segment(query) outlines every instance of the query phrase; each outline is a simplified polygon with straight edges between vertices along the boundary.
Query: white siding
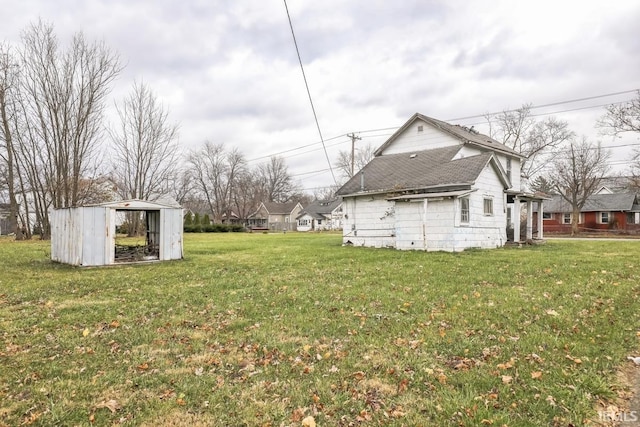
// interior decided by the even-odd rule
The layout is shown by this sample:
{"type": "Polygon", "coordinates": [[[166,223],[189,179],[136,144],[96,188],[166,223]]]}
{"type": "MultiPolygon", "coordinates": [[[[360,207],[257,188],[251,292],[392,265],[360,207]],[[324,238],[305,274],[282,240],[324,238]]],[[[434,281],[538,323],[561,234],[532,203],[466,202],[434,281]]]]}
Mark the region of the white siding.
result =
{"type": "MultiPolygon", "coordinates": [[[[521,180],[521,168],[520,159],[511,156],[511,183],[513,185],[509,188],[520,192],[521,180]]],[[[484,153],[486,151],[474,146],[464,145],[453,158],[458,159],[472,156],[484,153]]],[[[496,159],[500,164],[505,173],[507,173],[507,160],[508,156],[497,152],[493,152],[496,159]]]]}
{"type": "MultiPolygon", "coordinates": [[[[521,191],[521,163],[520,159],[513,157],[511,160],[511,173],[510,175],[511,185],[510,189],[517,191],[521,191]]],[[[506,174],[507,170],[507,156],[503,154],[495,153],[495,155],[506,174]]]]}
{"type": "Polygon", "coordinates": [[[310,215],[306,214],[304,215],[298,219],[297,224],[297,231],[303,232],[307,232],[312,230],[313,223],[314,219],[310,215]],[[308,224],[304,225],[301,225],[301,221],[303,221],[306,220],[308,224]]]}
{"type": "Polygon", "coordinates": [[[409,202],[403,202],[399,201],[395,203],[396,246],[397,249],[406,250],[425,250],[425,234],[429,225],[425,222],[425,208],[428,203],[424,200],[416,200],[409,202]]]}
{"type": "Polygon", "coordinates": [[[392,144],[383,151],[381,155],[420,151],[445,147],[462,145],[461,141],[421,120],[415,120],[405,131],[394,140],[392,144]],[[422,126],[423,131],[418,131],[418,126],[422,126]]]}
{"type": "Polygon", "coordinates": [[[454,199],[445,199],[441,200],[429,200],[427,205],[426,220],[427,227],[426,246],[427,250],[432,251],[436,250],[451,251],[455,250],[455,225],[459,222],[460,214],[458,200],[454,199]]]}
{"type": "MultiPolygon", "coordinates": [[[[501,182],[489,164],[481,173],[475,184],[475,191],[469,195],[470,220],[468,225],[462,224],[457,219],[457,226],[455,230],[454,245],[453,251],[462,250],[468,248],[493,248],[503,246],[506,241],[506,212],[505,197],[501,182]],[[489,198],[493,200],[493,215],[489,216],[484,214],[484,198],[489,198]]],[[[457,202],[456,215],[459,219],[459,202],[457,202]]]]}
{"type": "Polygon", "coordinates": [[[357,246],[382,247],[395,247],[395,218],[394,203],[386,200],[379,196],[362,196],[360,197],[346,197],[343,201],[343,243],[357,246]]]}

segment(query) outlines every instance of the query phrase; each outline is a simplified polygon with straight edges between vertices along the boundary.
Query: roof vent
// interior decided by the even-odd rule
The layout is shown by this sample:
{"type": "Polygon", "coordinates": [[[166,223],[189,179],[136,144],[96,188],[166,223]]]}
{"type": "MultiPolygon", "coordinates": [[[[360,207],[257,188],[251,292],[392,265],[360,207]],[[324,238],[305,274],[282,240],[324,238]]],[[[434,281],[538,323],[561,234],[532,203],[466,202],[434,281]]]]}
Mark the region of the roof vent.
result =
{"type": "Polygon", "coordinates": [[[416,156],[418,155],[414,153],[409,156],[411,160],[412,159],[418,157],[416,156]]]}
{"type": "Polygon", "coordinates": [[[424,128],[423,129],[423,125],[418,125],[417,127],[417,131],[419,132],[423,132],[424,128]]]}

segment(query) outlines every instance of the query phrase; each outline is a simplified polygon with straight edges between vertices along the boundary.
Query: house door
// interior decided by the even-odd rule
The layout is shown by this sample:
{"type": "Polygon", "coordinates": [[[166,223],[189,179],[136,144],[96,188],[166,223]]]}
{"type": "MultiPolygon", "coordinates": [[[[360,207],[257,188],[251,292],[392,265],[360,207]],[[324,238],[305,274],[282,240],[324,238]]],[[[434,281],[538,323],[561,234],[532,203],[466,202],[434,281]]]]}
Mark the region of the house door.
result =
{"type": "Polygon", "coordinates": [[[412,250],[422,250],[426,249],[426,228],[425,215],[427,200],[416,200],[414,201],[397,201],[395,205],[396,235],[396,245],[397,249],[412,250]]]}

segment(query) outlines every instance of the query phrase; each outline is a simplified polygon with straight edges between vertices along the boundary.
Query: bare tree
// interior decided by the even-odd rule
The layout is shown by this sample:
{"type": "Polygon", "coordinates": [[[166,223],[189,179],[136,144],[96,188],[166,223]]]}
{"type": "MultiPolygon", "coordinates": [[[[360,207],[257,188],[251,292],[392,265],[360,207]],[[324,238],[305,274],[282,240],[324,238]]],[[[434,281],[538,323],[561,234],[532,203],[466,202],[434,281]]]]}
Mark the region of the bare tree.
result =
{"type": "Polygon", "coordinates": [[[37,221],[42,229],[41,238],[50,238],[48,209],[75,206],[81,203],[80,178],[95,174],[103,128],[102,120],[106,101],[112,83],[121,70],[118,57],[102,43],[89,43],[81,33],[74,35],[70,47],[65,50],[60,48],[52,26],[39,21],[23,33],[23,48],[21,54],[21,76],[20,119],[16,134],[24,173],[29,180],[28,184],[32,193],[37,221]]]}
{"type": "Polygon", "coordinates": [[[180,166],[176,171],[174,180],[169,180],[169,187],[168,192],[180,205],[184,205],[184,203],[192,198],[195,188],[193,178],[188,169],[184,166],[180,166]]]}
{"type": "Polygon", "coordinates": [[[330,200],[335,198],[336,191],[340,188],[336,185],[324,187],[314,189],[313,196],[315,200],[330,200]]]}
{"type": "Polygon", "coordinates": [[[233,197],[233,209],[240,219],[245,220],[256,211],[261,199],[262,195],[258,179],[252,171],[245,170],[237,176],[233,197]]]}
{"type": "Polygon", "coordinates": [[[230,218],[233,209],[234,195],[236,184],[246,170],[246,160],[240,151],[236,148],[227,153],[223,144],[214,144],[207,141],[202,148],[191,153],[188,157],[191,173],[194,178],[194,185],[196,190],[207,203],[212,214],[215,222],[221,222],[224,217],[230,218]]]}
{"type": "Polygon", "coordinates": [[[597,123],[597,127],[601,128],[604,134],[616,136],[622,133],[631,132],[640,132],[640,89],[635,98],[625,103],[613,104],[607,106],[605,115],[600,118],[597,123]]]}
{"type": "Polygon", "coordinates": [[[259,165],[257,169],[257,173],[263,193],[264,201],[273,202],[278,202],[283,203],[289,201],[298,190],[289,172],[286,164],[284,158],[276,156],[272,156],[268,162],[259,165]]]}
{"type": "Polygon", "coordinates": [[[530,103],[516,110],[509,111],[493,116],[489,115],[485,117],[490,127],[490,136],[502,142],[525,158],[521,165],[521,175],[523,179],[523,186],[536,177],[546,166],[554,155],[555,150],[565,142],[574,137],[574,133],[569,130],[567,122],[550,117],[543,121],[538,121],[532,116],[530,103]]]}
{"type": "Polygon", "coordinates": [[[602,180],[609,170],[608,159],[610,154],[601,148],[600,144],[595,145],[588,142],[584,136],[581,141],[573,143],[558,153],[553,163],[553,169],[550,175],[550,181],[558,194],[569,203],[572,209],[572,235],[577,234],[580,213],[586,202],[598,189],[602,180]]]}
{"type": "Polygon", "coordinates": [[[354,158],[352,159],[350,151],[343,150],[339,151],[337,160],[334,165],[345,179],[349,179],[353,176],[352,169],[352,160],[353,162],[353,171],[356,173],[364,167],[374,156],[375,148],[370,144],[368,144],[363,147],[354,149],[354,158]]]}
{"type": "MultiPolygon", "coordinates": [[[[143,83],[135,83],[131,92],[116,108],[120,121],[118,126],[108,130],[114,149],[112,176],[124,198],[147,200],[155,200],[161,196],[164,191],[168,191],[168,182],[173,181],[176,173],[178,126],[170,122],[168,112],[161,104],[151,90],[143,83]]],[[[135,212],[128,216],[129,226],[128,235],[137,235],[143,231],[140,216],[135,212]]]]}
{"type": "Polygon", "coordinates": [[[15,150],[13,140],[13,125],[15,121],[15,105],[18,94],[19,77],[18,70],[18,62],[7,45],[0,44],[0,157],[2,173],[9,199],[10,221],[16,240],[23,240],[26,236],[22,233],[23,228],[19,222],[19,205],[17,200],[16,178],[19,173],[18,164],[15,160],[15,150]]]}

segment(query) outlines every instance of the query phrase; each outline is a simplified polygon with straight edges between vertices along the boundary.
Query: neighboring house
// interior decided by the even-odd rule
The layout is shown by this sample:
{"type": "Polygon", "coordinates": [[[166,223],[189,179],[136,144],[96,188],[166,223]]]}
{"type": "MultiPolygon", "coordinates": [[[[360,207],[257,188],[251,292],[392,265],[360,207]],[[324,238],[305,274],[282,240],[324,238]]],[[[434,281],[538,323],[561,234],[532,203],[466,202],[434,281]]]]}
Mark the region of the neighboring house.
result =
{"type": "MultiPolygon", "coordinates": [[[[640,230],[640,207],[636,193],[631,192],[619,193],[611,193],[606,190],[601,189],[599,194],[595,194],[588,198],[578,220],[579,229],[583,231],[602,230],[616,230],[635,231],[640,230]]],[[[573,215],[571,205],[559,195],[555,195],[544,203],[545,209],[542,216],[544,229],[549,232],[560,232],[567,233],[571,232],[571,226],[573,215]]],[[[536,218],[539,213],[535,212],[536,218]]]]}
{"type": "Polygon", "coordinates": [[[342,200],[339,198],[331,200],[317,200],[303,210],[297,218],[297,231],[312,231],[335,230],[342,229],[342,200]]]}
{"type": "MultiPolygon", "coordinates": [[[[337,195],[343,196],[343,244],[405,249],[459,251],[468,248],[493,248],[503,246],[507,241],[507,228],[513,228],[513,241],[520,242],[520,222],[521,202],[527,204],[526,237],[532,240],[533,222],[532,214],[534,201],[542,207],[543,199],[520,191],[520,168],[522,156],[506,146],[472,129],[450,124],[416,113],[376,151],[373,159],[357,174],[338,190],[337,195]]],[[[541,220],[538,226],[538,238],[542,238],[541,220]]]]}
{"type": "Polygon", "coordinates": [[[267,229],[271,231],[297,231],[296,219],[304,207],[298,202],[281,203],[271,202],[262,202],[255,213],[249,216],[248,224],[251,229],[267,229]]]}

